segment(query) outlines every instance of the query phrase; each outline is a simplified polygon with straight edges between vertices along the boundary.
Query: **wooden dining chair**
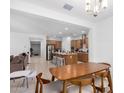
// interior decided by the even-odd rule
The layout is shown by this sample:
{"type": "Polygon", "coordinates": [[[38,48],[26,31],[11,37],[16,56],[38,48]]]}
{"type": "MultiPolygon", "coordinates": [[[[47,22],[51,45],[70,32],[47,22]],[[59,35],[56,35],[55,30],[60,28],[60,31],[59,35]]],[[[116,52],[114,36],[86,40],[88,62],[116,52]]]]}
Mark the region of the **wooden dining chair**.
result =
{"type": "Polygon", "coordinates": [[[47,84],[50,83],[50,80],[48,80],[41,78],[42,74],[43,73],[39,73],[36,77],[37,80],[36,85],[35,93],[38,93],[39,89],[39,82],[40,84],[40,93],[42,93],[42,90],[43,84],[47,84]]]}
{"type": "Polygon", "coordinates": [[[36,85],[35,93],[60,93],[62,89],[62,85],[63,83],[62,82],[58,80],[56,81],[52,81],[45,79],[41,78],[42,74],[43,73],[39,73],[36,77],[37,80],[36,85]]]}
{"type": "Polygon", "coordinates": [[[90,75],[85,77],[76,79],[69,81],[73,84],[79,86],[79,93],[82,93],[82,87],[89,85],[91,85],[93,89],[93,93],[96,93],[96,89],[94,83],[94,76],[92,75],[90,75]]]}
{"type": "MultiPolygon", "coordinates": [[[[111,70],[107,69],[103,71],[101,71],[95,74],[97,80],[97,78],[100,78],[101,83],[100,86],[95,86],[98,92],[105,93],[105,87],[106,87],[104,83],[107,78],[108,82],[108,86],[110,89],[108,93],[113,93],[112,85],[111,74],[110,76],[110,71],[111,70]]],[[[101,64],[107,65],[111,67],[111,65],[107,63],[98,63],[101,64]]]]}

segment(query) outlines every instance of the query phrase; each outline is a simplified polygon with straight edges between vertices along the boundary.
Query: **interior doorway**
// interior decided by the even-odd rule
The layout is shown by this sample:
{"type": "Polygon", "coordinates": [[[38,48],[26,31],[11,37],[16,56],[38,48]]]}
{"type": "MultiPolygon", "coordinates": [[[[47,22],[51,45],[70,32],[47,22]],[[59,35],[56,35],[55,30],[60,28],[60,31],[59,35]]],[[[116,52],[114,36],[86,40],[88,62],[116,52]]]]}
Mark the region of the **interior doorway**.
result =
{"type": "Polygon", "coordinates": [[[41,42],[39,41],[30,41],[30,47],[31,45],[30,49],[30,53],[31,57],[34,56],[41,56],[41,42]]]}

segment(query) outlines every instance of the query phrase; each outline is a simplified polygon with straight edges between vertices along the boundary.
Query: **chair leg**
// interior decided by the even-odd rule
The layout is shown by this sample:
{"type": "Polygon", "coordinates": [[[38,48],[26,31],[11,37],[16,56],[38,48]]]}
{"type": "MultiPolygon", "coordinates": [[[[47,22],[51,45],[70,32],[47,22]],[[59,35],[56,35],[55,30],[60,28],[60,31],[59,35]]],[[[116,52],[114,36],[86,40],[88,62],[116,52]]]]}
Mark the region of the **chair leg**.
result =
{"type": "Polygon", "coordinates": [[[24,77],[23,82],[21,86],[24,87],[25,82],[25,78],[24,77]]]}
{"type": "Polygon", "coordinates": [[[109,84],[110,90],[111,93],[113,93],[112,82],[110,71],[108,71],[108,76],[107,76],[109,84]]]}
{"type": "Polygon", "coordinates": [[[96,93],[96,91],[95,82],[93,78],[93,83],[92,88],[93,86],[93,92],[96,93]]]}
{"type": "Polygon", "coordinates": [[[38,79],[36,83],[35,93],[38,93],[38,88],[39,90],[38,86],[39,88],[38,84],[39,85],[38,79]]]}
{"type": "Polygon", "coordinates": [[[102,79],[104,79],[102,75],[101,80],[101,93],[104,93],[104,80],[102,79]]]}
{"type": "Polygon", "coordinates": [[[96,92],[97,93],[99,93],[98,89],[96,92]]]}

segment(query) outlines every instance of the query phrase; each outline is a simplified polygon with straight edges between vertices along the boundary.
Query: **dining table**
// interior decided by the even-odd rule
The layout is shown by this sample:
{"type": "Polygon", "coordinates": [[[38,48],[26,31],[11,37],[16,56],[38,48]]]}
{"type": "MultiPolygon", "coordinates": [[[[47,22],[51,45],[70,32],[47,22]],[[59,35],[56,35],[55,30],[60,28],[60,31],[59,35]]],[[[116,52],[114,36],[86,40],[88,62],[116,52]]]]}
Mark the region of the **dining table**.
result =
{"type": "Polygon", "coordinates": [[[103,64],[96,63],[90,62],[86,63],[82,63],[78,64],[65,65],[60,67],[53,67],[49,69],[49,70],[52,75],[52,79],[53,81],[55,77],[57,79],[63,81],[63,93],[67,93],[66,86],[69,80],[73,80],[74,79],[83,77],[88,75],[92,75],[94,74],[94,75],[99,72],[101,71],[108,70],[109,74],[109,79],[110,89],[112,89],[112,83],[111,79],[110,70],[109,71],[110,66],[103,64]]]}

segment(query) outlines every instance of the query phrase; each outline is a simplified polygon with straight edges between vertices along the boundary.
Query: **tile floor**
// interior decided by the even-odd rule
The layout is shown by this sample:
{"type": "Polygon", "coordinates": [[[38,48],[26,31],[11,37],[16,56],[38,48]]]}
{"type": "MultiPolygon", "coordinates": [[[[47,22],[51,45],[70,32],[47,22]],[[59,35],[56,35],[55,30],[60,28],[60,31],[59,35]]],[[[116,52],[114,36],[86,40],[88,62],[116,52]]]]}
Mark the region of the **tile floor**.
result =
{"type": "MultiPolygon", "coordinates": [[[[50,66],[51,67],[55,67],[55,65],[53,65],[50,61],[46,61],[43,59],[39,57],[32,57],[30,61],[31,61],[30,64],[29,64],[27,69],[34,70],[36,70],[37,73],[42,72],[43,74],[43,76],[41,77],[48,79],[52,80],[51,79],[51,75],[49,71],[50,66]]],[[[18,79],[14,81],[12,79],[10,82],[10,93],[35,93],[35,86],[36,82],[35,78],[33,79],[31,78],[27,81],[29,81],[29,88],[26,87],[26,84],[23,85],[25,86],[21,86],[23,82],[23,79],[18,79]]],[[[77,90],[75,90],[70,93],[80,93],[78,91],[80,90],[75,89],[77,90]]],[[[90,93],[92,92],[87,89],[89,92],[86,93],[90,93]]]]}

